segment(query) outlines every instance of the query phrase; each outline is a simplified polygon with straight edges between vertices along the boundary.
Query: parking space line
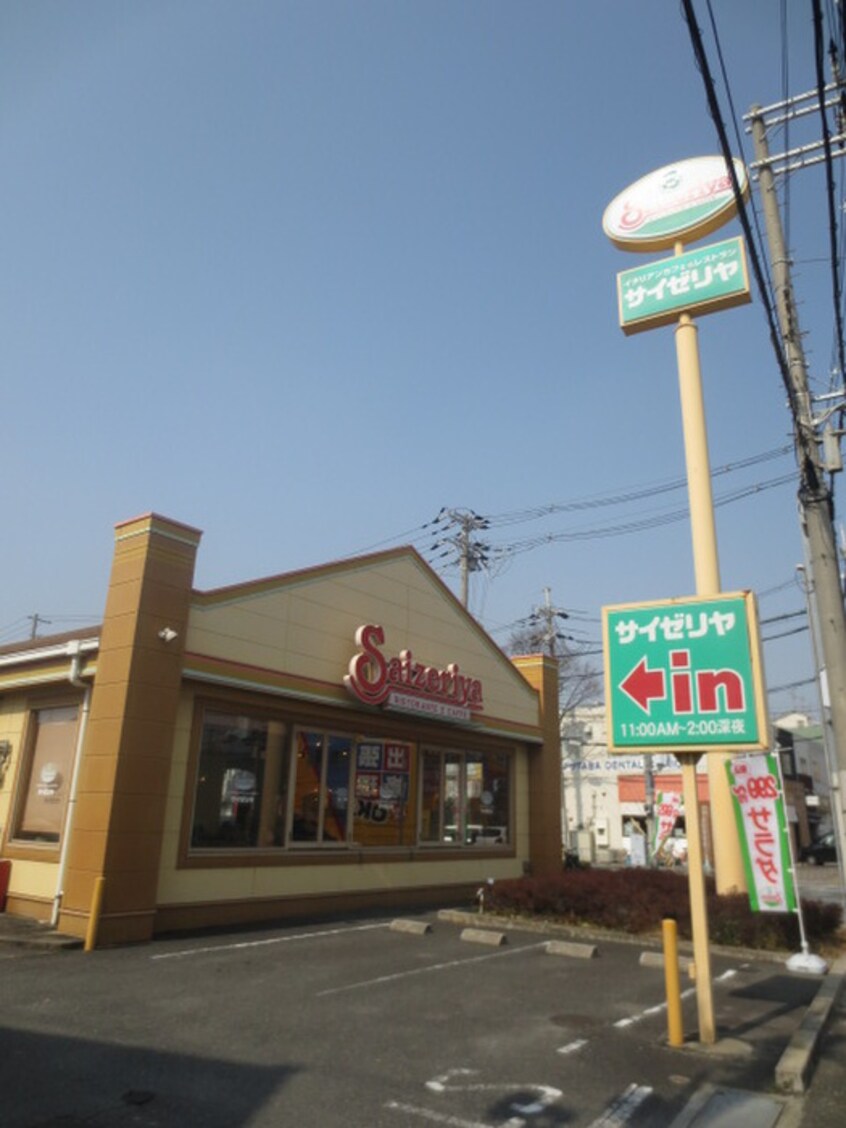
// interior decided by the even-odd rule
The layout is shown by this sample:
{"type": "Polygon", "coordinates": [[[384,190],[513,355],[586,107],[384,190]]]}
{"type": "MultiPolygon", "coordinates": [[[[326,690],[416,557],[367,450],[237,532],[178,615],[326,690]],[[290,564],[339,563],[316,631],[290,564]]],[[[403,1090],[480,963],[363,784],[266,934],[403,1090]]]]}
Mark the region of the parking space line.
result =
{"type": "Polygon", "coordinates": [[[418,1117],[436,1123],[449,1126],[449,1128],[496,1128],[494,1126],[477,1121],[469,1121],[447,1114],[438,1113],[432,1110],[408,1104],[403,1102],[389,1101],[384,1107],[393,1111],[401,1112],[418,1117]]]}
{"type": "Polygon", "coordinates": [[[242,950],[304,940],[310,940],[378,929],[389,930],[390,922],[363,925],[353,925],[313,932],[279,936],[250,941],[243,941],[227,944],[214,945],[163,953],[154,954],[150,958],[154,960],[181,959],[203,954],[242,950]]]}
{"type": "Polygon", "coordinates": [[[568,1055],[576,1052],[588,1044],[588,1039],[578,1039],[574,1041],[558,1048],[556,1052],[561,1055],[568,1055]]]}
{"type": "MultiPolygon", "coordinates": [[[[666,1002],[647,1008],[634,1015],[618,1020],[613,1024],[615,1028],[624,1028],[639,1022],[647,1017],[660,1012],[666,1009],[667,1004],[666,1002]]],[[[685,999],[695,994],[695,988],[691,988],[681,993],[680,998],[685,999]]]]}
{"type": "Polygon", "coordinates": [[[589,1128],[620,1128],[627,1123],[640,1106],[651,1094],[653,1090],[648,1086],[639,1086],[632,1082],[627,1088],[597,1119],[592,1122],[589,1128]]]}
{"type": "Polygon", "coordinates": [[[508,949],[499,950],[493,953],[462,959],[457,959],[381,976],[371,979],[324,990],[319,992],[317,997],[325,997],[359,989],[372,987],[412,977],[499,958],[505,958],[529,951],[544,947],[546,942],[539,943],[508,949]]]}

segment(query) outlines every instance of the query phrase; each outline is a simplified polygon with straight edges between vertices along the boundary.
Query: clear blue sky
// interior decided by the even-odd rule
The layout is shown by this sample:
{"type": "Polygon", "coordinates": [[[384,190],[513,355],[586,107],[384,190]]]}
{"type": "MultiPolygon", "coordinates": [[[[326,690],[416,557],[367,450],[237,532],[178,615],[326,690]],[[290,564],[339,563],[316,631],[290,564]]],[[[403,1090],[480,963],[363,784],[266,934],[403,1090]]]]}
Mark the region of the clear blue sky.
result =
{"type": "MultiPolygon", "coordinates": [[[[551,587],[553,603],[581,613],[571,624],[584,641],[598,640],[601,605],[691,594],[695,587],[687,520],[617,536],[607,530],[685,507],[685,489],[605,507],[596,501],[684,479],[684,462],[672,328],[624,338],[616,323],[615,272],[651,259],[616,250],[600,229],[604,207],[628,184],[663,164],[719,150],[684,18],[673,0],[516,2],[447,0],[5,0],[0,13],[0,224],[0,353],[4,451],[0,642],[25,636],[36,611],[58,630],[101,617],[116,522],[151,509],[204,529],[196,585],[208,588],[402,543],[430,546],[428,523],[444,505],[489,515],[496,568],[473,582],[471,608],[500,643],[551,587]],[[504,515],[582,500],[593,505],[520,523],[504,515]],[[517,553],[509,548],[545,536],[548,542],[517,553]]],[[[700,342],[714,470],[790,444],[790,423],[761,305],[700,319],[700,342]]],[[[810,0],[791,0],[785,29],[779,3],[711,3],[731,90],[722,85],[708,6],[695,4],[726,116],[768,102],[815,87],[810,0]]],[[[723,588],[758,590],[765,620],[803,610],[794,567],[802,558],[793,485],[788,483],[719,508],[717,518],[723,588]]],[[[823,174],[818,168],[791,178],[789,227],[814,388],[827,389],[832,361],[833,319],[823,174]]],[[[767,676],[772,687],[807,678],[813,669],[807,630],[766,644],[767,676]]],[[[716,476],[717,497],[791,473],[791,453],[716,476]]],[[[774,708],[817,707],[812,685],[776,695],[774,708]]],[[[797,630],[805,621],[788,617],[764,627],[764,637],[797,630]]]]}

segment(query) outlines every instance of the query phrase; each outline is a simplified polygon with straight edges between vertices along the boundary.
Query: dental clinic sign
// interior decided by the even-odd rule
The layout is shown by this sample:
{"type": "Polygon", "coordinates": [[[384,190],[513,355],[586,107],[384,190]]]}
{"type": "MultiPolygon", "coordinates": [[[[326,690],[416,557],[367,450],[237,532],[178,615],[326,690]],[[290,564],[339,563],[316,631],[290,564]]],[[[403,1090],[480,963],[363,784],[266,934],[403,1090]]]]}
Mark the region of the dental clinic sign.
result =
{"type": "Polygon", "coordinates": [[[373,624],[359,626],[355,637],[357,652],[350,661],[344,683],[351,694],[365,704],[453,721],[466,721],[483,709],[483,693],[481,680],[462,674],[456,663],[449,663],[445,669],[415,661],[411,650],[403,649],[396,656],[384,655],[385,637],[383,627],[373,624]]]}
{"type": "Polygon", "coordinates": [[[768,732],[756,609],[752,592],[672,600],[668,602],[619,605],[602,608],[609,751],[698,751],[734,749],[762,749],[768,745],[768,732]]]}

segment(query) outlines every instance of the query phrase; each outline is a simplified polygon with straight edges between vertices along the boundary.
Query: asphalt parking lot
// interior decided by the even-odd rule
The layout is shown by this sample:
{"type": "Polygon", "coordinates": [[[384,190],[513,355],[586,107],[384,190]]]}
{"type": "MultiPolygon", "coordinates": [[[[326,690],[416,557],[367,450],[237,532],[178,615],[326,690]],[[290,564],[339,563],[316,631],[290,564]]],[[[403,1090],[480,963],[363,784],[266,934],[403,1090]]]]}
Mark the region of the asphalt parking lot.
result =
{"type": "Polygon", "coordinates": [[[3,963],[0,977],[2,1124],[8,1128],[211,1128],[354,1125],[400,1128],[436,1123],[461,1128],[551,1128],[557,1126],[670,1125],[706,1082],[760,1092],[771,1090],[775,1063],[818,986],[816,981],[790,976],[777,963],[714,958],[713,975],[719,1049],[705,1052],[697,1043],[694,989],[685,982],[685,1047],[667,1047],[663,970],[641,964],[641,945],[602,941],[593,960],[548,955],[543,935],[513,930],[502,947],[463,940],[461,927],[430,915],[425,935],[395,931],[389,919],[363,919],[154,943],[139,948],[24,954],[3,963]]]}

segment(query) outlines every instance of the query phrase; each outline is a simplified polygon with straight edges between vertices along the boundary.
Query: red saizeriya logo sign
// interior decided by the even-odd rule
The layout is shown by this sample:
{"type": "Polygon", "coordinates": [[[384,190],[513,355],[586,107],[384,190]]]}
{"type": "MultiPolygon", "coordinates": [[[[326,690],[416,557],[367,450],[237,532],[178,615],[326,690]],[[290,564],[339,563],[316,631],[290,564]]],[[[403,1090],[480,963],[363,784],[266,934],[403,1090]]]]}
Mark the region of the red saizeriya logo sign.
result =
{"type": "Polygon", "coordinates": [[[380,626],[369,624],[358,628],[355,638],[359,651],[351,660],[344,681],[349,691],[366,704],[381,705],[451,719],[467,719],[473,711],[480,711],[483,707],[482,681],[462,675],[454,662],[442,669],[416,662],[410,650],[401,650],[398,656],[386,657],[380,648],[384,645],[384,629],[380,626]]]}

